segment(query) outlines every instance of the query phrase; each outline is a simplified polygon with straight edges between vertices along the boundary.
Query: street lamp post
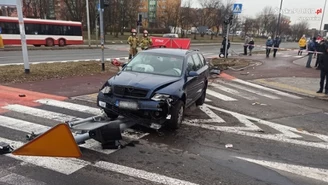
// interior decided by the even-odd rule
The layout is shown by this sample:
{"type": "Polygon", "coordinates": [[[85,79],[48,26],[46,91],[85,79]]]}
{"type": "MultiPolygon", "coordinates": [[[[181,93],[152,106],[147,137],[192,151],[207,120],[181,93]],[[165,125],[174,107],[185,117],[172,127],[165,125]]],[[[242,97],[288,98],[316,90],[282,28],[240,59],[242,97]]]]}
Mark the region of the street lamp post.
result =
{"type": "Polygon", "coordinates": [[[86,0],[86,4],[87,18],[87,22],[88,36],[88,44],[90,48],[91,46],[91,40],[90,42],[91,37],[90,39],[91,36],[90,33],[91,35],[90,30],[90,23],[89,8],[89,0],[86,0]]]}
{"type": "Polygon", "coordinates": [[[320,27],[320,28],[321,35],[322,37],[324,32],[322,28],[324,16],[325,14],[325,10],[327,2],[327,0],[325,0],[324,7],[323,6],[323,11],[321,20],[320,27]]]}
{"type": "Polygon", "coordinates": [[[281,0],[280,5],[279,11],[278,20],[275,32],[275,38],[277,36],[280,28],[281,16],[282,8],[283,0],[281,0]]]}

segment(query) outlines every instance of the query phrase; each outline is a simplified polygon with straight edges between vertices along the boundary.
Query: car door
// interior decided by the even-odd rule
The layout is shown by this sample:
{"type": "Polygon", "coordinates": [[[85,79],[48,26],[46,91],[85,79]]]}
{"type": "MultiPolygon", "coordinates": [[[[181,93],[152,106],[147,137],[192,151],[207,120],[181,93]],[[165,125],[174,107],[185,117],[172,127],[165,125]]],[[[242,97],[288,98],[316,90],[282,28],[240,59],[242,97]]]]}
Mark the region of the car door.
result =
{"type": "Polygon", "coordinates": [[[207,69],[204,63],[199,56],[198,53],[194,53],[192,56],[193,59],[195,64],[195,70],[198,74],[196,85],[196,90],[195,95],[193,101],[195,101],[200,97],[201,97],[203,89],[204,89],[205,83],[205,73],[207,69]]]}
{"type": "Polygon", "coordinates": [[[186,95],[186,106],[188,106],[192,103],[196,96],[198,80],[198,77],[188,77],[189,72],[191,71],[195,71],[196,69],[196,67],[193,59],[191,55],[190,55],[185,59],[187,60],[186,77],[185,89],[186,95]]]}

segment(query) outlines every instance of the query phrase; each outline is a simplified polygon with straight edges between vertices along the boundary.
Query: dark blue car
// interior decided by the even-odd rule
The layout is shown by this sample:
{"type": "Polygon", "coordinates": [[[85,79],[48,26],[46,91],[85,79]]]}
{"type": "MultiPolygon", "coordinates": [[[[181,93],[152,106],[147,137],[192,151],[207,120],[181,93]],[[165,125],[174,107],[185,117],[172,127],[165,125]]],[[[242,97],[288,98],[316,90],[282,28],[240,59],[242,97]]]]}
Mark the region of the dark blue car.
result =
{"type": "Polygon", "coordinates": [[[195,103],[198,106],[204,104],[209,75],[209,67],[203,55],[199,51],[191,50],[177,49],[157,48],[159,49],[145,50],[138,53],[129,63],[124,66],[121,71],[107,81],[100,90],[97,99],[97,105],[102,108],[109,118],[115,119],[120,115],[127,118],[131,118],[137,121],[137,124],[143,125],[154,129],[158,129],[165,125],[175,129],[179,128],[183,120],[185,108],[187,108],[195,103]]]}

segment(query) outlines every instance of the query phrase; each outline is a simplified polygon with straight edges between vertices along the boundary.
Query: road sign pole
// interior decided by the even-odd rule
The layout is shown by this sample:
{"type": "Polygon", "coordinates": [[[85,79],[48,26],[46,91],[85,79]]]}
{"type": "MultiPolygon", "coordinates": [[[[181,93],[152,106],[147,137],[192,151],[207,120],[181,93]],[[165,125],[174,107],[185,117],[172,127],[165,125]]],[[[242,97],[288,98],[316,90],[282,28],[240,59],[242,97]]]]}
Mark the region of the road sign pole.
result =
{"type": "Polygon", "coordinates": [[[25,73],[30,73],[30,69],[28,55],[26,39],[25,30],[24,22],[23,17],[22,7],[21,0],[17,0],[16,2],[16,6],[18,15],[19,23],[20,32],[22,48],[23,58],[24,63],[25,73]]]}
{"type": "MultiPolygon", "coordinates": [[[[100,10],[99,14],[100,18],[100,29],[101,45],[102,55],[101,59],[102,65],[102,70],[105,71],[104,56],[104,26],[103,15],[104,7],[100,6],[100,10]]],[[[101,5],[105,4],[102,2],[100,2],[105,0],[99,0],[99,4],[101,5]]]]}
{"type": "Polygon", "coordinates": [[[90,39],[91,41],[90,28],[90,22],[89,7],[89,0],[86,0],[86,4],[87,18],[87,22],[88,36],[88,43],[89,47],[91,47],[91,43],[90,39]]]}
{"type": "Polygon", "coordinates": [[[225,54],[224,52],[225,56],[224,58],[227,58],[227,54],[228,54],[227,50],[228,46],[229,32],[230,28],[230,21],[228,25],[227,23],[227,31],[226,35],[225,50],[225,54]]]}
{"type": "Polygon", "coordinates": [[[282,8],[283,0],[281,0],[280,5],[279,13],[278,18],[278,20],[275,32],[275,36],[276,38],[279,34],[280,25],[281,23],[280,24],[281,20],[281,16],[282,8]]]}

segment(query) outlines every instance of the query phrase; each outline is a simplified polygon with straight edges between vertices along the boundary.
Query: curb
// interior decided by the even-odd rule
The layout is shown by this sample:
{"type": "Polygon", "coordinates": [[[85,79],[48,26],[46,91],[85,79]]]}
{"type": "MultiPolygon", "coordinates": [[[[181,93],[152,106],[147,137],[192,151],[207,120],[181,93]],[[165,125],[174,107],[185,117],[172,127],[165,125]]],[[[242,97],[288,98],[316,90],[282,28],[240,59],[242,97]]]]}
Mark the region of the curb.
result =
{"type": "MultiPolygon", "coordinates": [[[[97,47],[93,46],[89,47],[88,46],[82,47],[77,47],[79,46],[73,47],[29,47],[28,45],[27,49],[28,51],[39,50],[70,50],[87,49],[101,49],[101,47],[97,47]]],[[[16,46],[18,47],[14,46],[14,47],[12,46],[7,48],[1,49],[0,48],[0,52],[3,51],[20,51],[22,50],[21,46],[16,46]]],[[[108,49],[106,46],[105,49],[108,49]]]]}
{"type": "MultiPolygon", "coordinates": [[[[54,61],[38,62],[31,62],[28,64],[39,64],[56,63],[60,63],[77,62],[87,62],[94,61],[99,62],[102,60],[100,59],[84,59],[80,60],[74,60],[58,61],[54,61]]],[[[119,58],[107,58],[103,60],[106,62],[110,62],[115,59],[118,60],[128,60],[128,57],[121,57],[119,58]]],[[[10,63],[8,64],[0,64],[0,66],[5,66],[20,65],[24,65],[24,63],[10,63]]]]}

